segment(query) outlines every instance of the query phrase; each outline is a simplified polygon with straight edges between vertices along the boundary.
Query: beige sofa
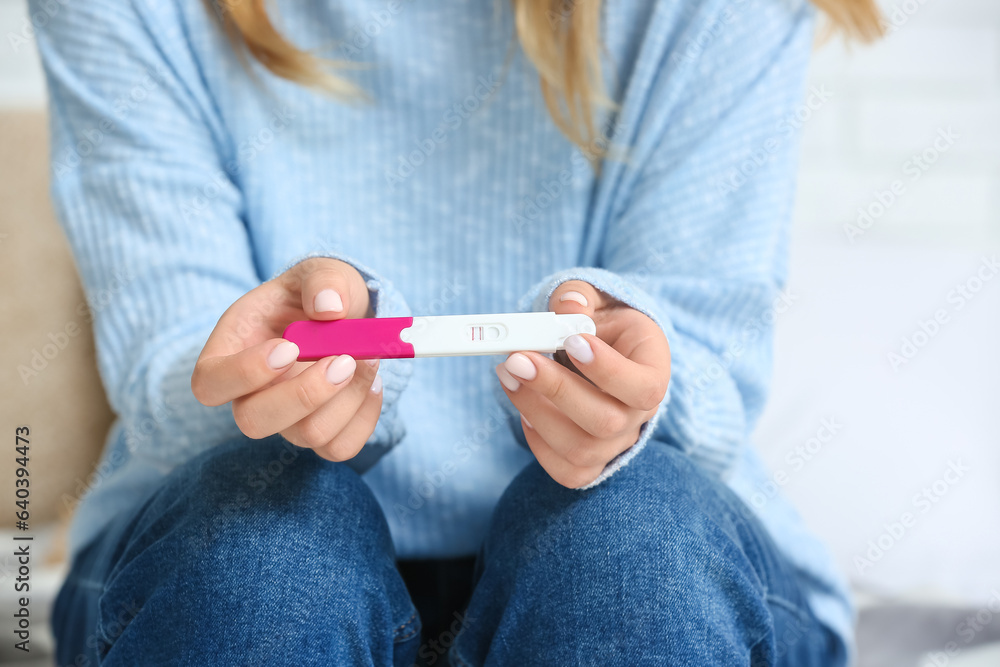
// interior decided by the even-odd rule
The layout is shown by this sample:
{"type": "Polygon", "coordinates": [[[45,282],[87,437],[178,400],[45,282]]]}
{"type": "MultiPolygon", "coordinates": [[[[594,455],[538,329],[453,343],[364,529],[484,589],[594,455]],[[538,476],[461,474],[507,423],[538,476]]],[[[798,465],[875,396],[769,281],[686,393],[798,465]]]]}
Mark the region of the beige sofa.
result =
{"type": "MultiPolygon", "coordinates": [[[[56,221],[49,196],[47,119],[42,112],[0,112],[0,283],[5,287],[0,307],[0,385],[3,396],[0,406],[7,450],[0,456],[0,496],[12,499],[15,468],[13,445],[16,426],[30,427],[30,526],[33,531],[67,518],[71,509],[84,490],[113,417],[99,379],[88,307],[67,242],[56,221]]],[[[15,519],[13,511],[1,511],[0,528],[12,528],[15,519]]]]}

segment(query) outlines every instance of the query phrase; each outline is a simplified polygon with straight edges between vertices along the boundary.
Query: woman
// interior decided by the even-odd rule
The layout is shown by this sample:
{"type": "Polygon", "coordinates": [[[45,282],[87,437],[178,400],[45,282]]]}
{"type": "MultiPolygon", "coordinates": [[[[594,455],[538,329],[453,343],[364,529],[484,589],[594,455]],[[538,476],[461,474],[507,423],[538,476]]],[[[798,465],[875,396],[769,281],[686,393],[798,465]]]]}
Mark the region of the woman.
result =
{"type": "MultiPolygon", "coordinates": [[[[51,95],[54,198],[89,294],[116,282],[115,296],[95,317],[99,367],[117,418],[96,480],[73,519],[71,571],[57,601],[54,620],[60,664],[412,664],[416,659],[457,665],[678,664],[844,665],[850,658],[851,607],[829,558],[780,496],[756,503],[766,475],[748,440],[766,393],[773,319],[780,312],[797,144],[794,115],[801,100],[816,10],[799,0],[416,2],[368,0],[283,4],[269,14],[259,0],[220,3],[101,0],[54,5],[32,2],[51,95]],[[291,320],[545,310],[590,313],[599,329],[568,341],[566,354],[357,362],[346,356],[305,363],[279,334],[291,320]],[[447,633],[422,640],[420,620],[397,564],[477,555],[473,593],[447,633]]],[[[824,0],[823,7],[840,27],[864,38],[880,32],[870,0],[824,0]]]]}

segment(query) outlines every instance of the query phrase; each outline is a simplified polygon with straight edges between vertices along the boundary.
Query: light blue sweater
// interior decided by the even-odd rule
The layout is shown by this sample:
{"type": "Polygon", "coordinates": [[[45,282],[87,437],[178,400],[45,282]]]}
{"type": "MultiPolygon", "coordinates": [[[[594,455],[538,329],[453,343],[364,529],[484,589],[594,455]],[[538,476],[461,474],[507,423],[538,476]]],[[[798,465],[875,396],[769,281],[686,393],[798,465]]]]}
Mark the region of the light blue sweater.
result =
{"type": "MultiPolygon", "coordinates": [[[[344,72],[372,95],[371,104],[346,105],[271,76],[256,65],[261,85],[249,78],[202,0],[31,1],[31,11],[49,17],[37,34],[51,93],[53,196],[94,311],[99,369],[117,419],[95,482],[74,519],[71,548],[78,551],[115,513],[133,507],[165,473],[192,456],[240,434],[228,405],[206,408],[192,397],[189,378],[196,358],[222,312],[240,296],[309,255],[336,257],[353,264],[367,277],[377,317],[542,310],[557,283],[581,278],[648,315],[662,327],[671,345],[673,368],[667,399],[638,442],[604,471],[611,475],[653,437],[677,447],[749,501],[767,476],[749,441],[768,389],[773,317],[784,284],[798,142],[794,113],[802,98],[816,12],[800,0],[606,0],[604,31],[610,87],[621,109],[602,120],[613,145],[629,147],[623,159],[605,162],[599,175],[553,125],[541,99],[537,75],[517,47],[508,3],[483,0],[279,2],[282,29],[300,46],[371,66],[344,72]]],[[[385,510],[400,557],[467,555],[476,550],[498,496],[530,458],[515,412],[498,384],[491,357],[383,361],[384,405],[377,429],[356,462],[385,510]]],[[[755,508],[781,547],[814,585],[809,600],[821,617],[849,641],[853,610],[827,553],[780,495],[755,508]]]]}

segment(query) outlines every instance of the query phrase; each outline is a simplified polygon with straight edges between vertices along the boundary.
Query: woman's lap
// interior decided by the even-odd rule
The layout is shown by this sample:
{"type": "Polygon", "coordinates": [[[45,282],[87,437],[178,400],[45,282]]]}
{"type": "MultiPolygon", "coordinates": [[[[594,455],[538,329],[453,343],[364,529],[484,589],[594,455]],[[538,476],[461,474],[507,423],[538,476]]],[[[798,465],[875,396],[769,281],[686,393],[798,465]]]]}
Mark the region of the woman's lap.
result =
{"type": "Polygon", "coordinates": [[[82,653],[95,664],[101,650],[104,665],[189,664],[283,664],[393,664],[393,654],[414,652],[419,642],[419,621],[397,569],[385,517],[367,486],[348,466],[330,464],[276,437],[256,442],[241,440],[199,457],[177,469],[138,511],[122,518],[78,557],[56,604],[54,620],[59,665],[70,664],[82,653]],[[131,608],[127,628],[118,632],[117,614],[127,606],[131,608]]]}
{"type": "Polygon", "coordinates": [[[478,579],[467,614],[471,618],[452,655],[454,664],[540,664],[651,665],[674,664],[723,665],[741,664],[834,665],[844,661],[837,640],[811,615],[796,575],[752,512],[723,484],[703,473],[678,449],[651,441],[640,455],[600,486],[586,491],[568,490],[553,482],[535,462],[514,480],[500,501],[479,557],[478,579]],[[482,637],[476,637],[476,618],[482,619],[482,637]]]}
{"type": "MultiPolygon", "coordinates": [[[[59,665],[130,664],[412,664],[419,649],[420,620],[398,572],[385,518],[367,485],[347,466],[329,463],[276,437],[251,443],[243,440],[209,452],[176,470],[142,506],[120,518],[77,557],[56,604],[55,621],[59,665]]],[[[515,478],[499,503],[477,564],[476,586],[449,658],[454,665],[507,664],[740,664],[842,665],[844,648],[810,614],[796,575],[747,507],[723,485],[700,472],[678,450],[652,442],[634,461],[600,486],[583,492],[560,487],[534,462],[515,478]]]]}

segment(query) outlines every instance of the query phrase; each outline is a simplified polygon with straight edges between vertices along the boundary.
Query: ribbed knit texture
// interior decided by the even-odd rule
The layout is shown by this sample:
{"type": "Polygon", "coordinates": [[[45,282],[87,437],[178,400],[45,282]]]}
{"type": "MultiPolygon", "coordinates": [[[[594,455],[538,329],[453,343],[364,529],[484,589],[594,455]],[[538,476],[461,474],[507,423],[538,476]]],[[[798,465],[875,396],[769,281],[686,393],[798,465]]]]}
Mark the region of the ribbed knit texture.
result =
{"type": "MultiPolygon", "coordinates": [[[[555,128],[542,103],[536,74],[517,47],[508,3],[482,0],[279,2],[280,26],[300,46],[367,66],[343,72],[371,95],[371,103],[344,104],[273,77],[255,65],[258,83],[248,76],[202,0],[89,0],[61,4],[37,35],[51,91],[54,199],[89,297],[111,291],[94,320],[100,372],[117,417],[100,478],[75,517],[72,545],[77,550],[97,533],[112,514],[134,505],[165,473],[193,455],[240,435],[228,405],[210,409],[197,403],[189,390],[193,363],[222,312],[242,295],[310,254],[342,258],[363,271],[380,317],[546,309],[547,296],[566,279],[583,279],[654,318],[670,341],[673,366],[668,398],[637,444],[606,469],[605,479],[653,438],[675,445],[747,498],[765,474],[748,442],[765,398],[771,360],[772,306],[784,281],[798,143],[793,114],[802,97],[815,11],[798,0],[608,0],[604,28],[611,91],[621,108],[602,119],[622,159],[606,161],[598,176],[555,128]]],[[[491,357],[383,361],[384,409],[374,436],[356,462],[385,510],[400,557],[424,557],[474,553],[499,495],[530,458],[512,406],[499,388],[491,357]]],[[[814,607],[842,636],[850,635],[851,612],[844,588],[824,550],[780,496],[758,511],[777,541],[815,584],[814,607]]]]}

